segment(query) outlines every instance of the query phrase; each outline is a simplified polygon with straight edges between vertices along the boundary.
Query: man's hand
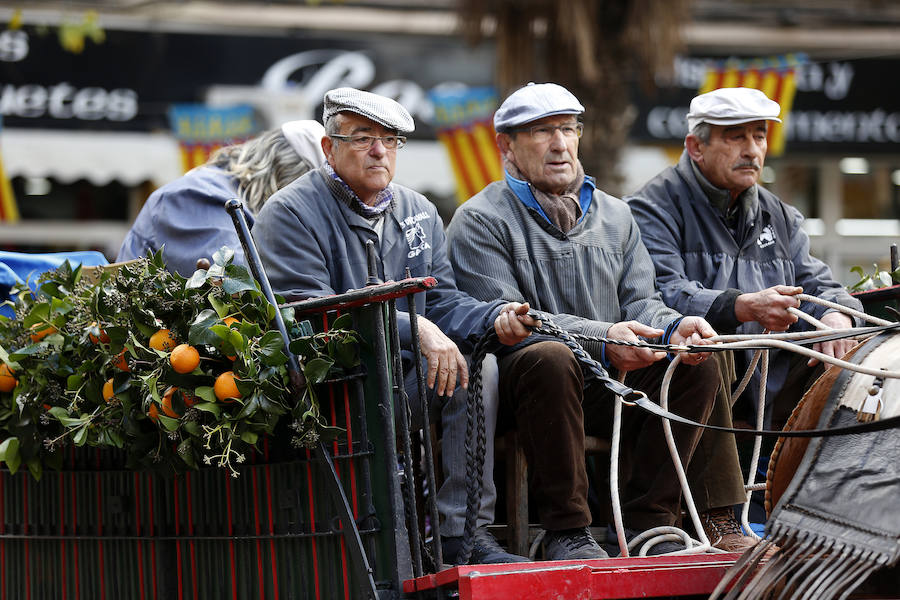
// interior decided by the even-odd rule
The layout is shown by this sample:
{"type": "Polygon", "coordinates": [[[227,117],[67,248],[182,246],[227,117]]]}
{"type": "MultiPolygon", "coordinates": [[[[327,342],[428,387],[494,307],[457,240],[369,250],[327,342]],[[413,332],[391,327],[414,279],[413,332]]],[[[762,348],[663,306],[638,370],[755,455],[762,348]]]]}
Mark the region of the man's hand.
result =
{"type": "Polygon", "coordinates": [[[742,294],[737,297],[735,304],[735,315],[739,321],[744,322],[754,321],[758,322],[765,328],[771,331],[785,331],[798,320],[797,316],[787,311],[789,307],[800,307],[800,302],[795,296],[803,291],[803,287],[777,285],[757,292],[742,294]]]}
{"type": "Polygon", "coordinates": [[[419,340],[421,351],[427,362],[428,367],[427,376],[427,384],[429,388],[433,388],[438,396],[451,395],[456,386],[457,376],[463,389],[468,387],[468,372],[466,363],[456,344],[451,340],[434,324],[426,318],[419,316],[418,321],[419,340]]]}
{"type": "Polygon", "coordinates": [[[541,322],[527,315],[530,309],[529,303],[511,302],[504,306],[494,322],[494,328],[501,343],[508,346],[514,345],[522,341],[531,334],[529,327],[539,327],[541,322]]]}
{"type": "MultiPolygon", "coordinates": [[[[611,344],[606,344],[605,350],[607,359],[620,371],[629,371],[646,367],[664,357],[667,353],[660,351],[654,351],[647,348],[641,348],[611,344]]],[[[606,337],[619,340],[637,342],[643,341],[639,337],[654,338],[663,335],[664,331],[659,329],[653,328],[636,321],[617,322],[608,329],[606,337]]]]}
{"type": "MultiPolygon", "coordinates": [[[[717,334],[709,323],[703,318],[695,316],[687,316],[682,319],[670,338],[669,343],[677,345],[705,345],[710,343],[707,338],[711,338],[717,334]]],[[[710,353],[684,353],[682,356],[682,363],[690,365],[696,365],[705,360],[709,357],[710,353]]]]}
{"type": "MultiPolygon", "coordinates": [[[[813,344],[813,350],[837,358],[841,358],[858,343],[854,340],[848,339],[835,340],[813,344]]],[[[853,323],[850,317],[843,313],[836,311],[825,313],[825,315],[819,320],[833,329],[844,329],[852,327],[853,323]]],[[[819,362],[818,359],[812,358],[807,362],[808,366],[813,366],[819,362]]]]}

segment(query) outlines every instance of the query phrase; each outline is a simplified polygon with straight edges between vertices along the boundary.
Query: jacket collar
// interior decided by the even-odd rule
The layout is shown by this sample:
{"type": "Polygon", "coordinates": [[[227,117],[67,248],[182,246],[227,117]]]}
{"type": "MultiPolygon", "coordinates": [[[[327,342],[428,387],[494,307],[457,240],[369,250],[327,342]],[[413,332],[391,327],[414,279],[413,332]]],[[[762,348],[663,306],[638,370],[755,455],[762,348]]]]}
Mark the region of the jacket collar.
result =
{"type": "MultiPolygon", "coordinates": [[[[519,200],[527,207],[532,209],[540,215],[548,223],[552,224],[552,222],[545,213],[536,199],[533,192],[531,183],[527,181],[518,179],[509,174],[509,172],[504,171],[505,178],[508,185],[519,200]]],[[[579,195],[579,203],[581,210],[581,215],[578,221],[580,223],[587,214],[592,202],[593,197],[593,193],[596,188],[596,183],[593,177],[585,175],[584,182],[579,195]]]]}

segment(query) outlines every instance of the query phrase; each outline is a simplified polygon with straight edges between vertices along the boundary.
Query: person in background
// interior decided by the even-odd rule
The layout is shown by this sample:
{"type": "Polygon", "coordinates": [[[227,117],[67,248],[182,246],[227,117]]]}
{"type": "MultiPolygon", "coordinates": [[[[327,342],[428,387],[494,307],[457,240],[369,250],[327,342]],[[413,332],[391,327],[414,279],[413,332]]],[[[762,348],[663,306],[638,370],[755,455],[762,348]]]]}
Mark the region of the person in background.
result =
{"type": "Polygon", "coordinates": [[[198,258],[208,258],[224,245],[234,250],[234,263],[247,264],[230,216],[223,207],[227,200],[237,198],[242,199],[248,222],[252,226],[255,216],[269,197],[283,187],[325,161],[320,142],[325,128],[314,120],[297,120],[264,132],[245,142],[221,148],[204,164],[156,190],[149,197],[122,243],[115,262],[144,257],[163,248],[163,257],[168,269],[186,277],[194,274],[198,258]]]}
{"type": "MultiPolygon", "coordinates": [[[[584,107],[567,89],[553,83],[530,84],[511,94],[495,112],[494,121],[506,179],[492,183],[458,208],[447,230],[450,257],[460,289],[483,300],[499,298],[528,303],[551,316],[557,325],[572,332],[633,342],[646,339],[678,344],[697,344],[716,333],[701,317],[686,317],[665,306],[655,286],[654,268],[626,204],[596,188],[593,179],[585,174],[577,155],[584,107]]],[[[498,353],[500,414],[514,424],[528,463],[531,491],[542,527],[546,530],[543,555],[550,560],[591,559],[608,557],[589,531],[593,516],[588,506],[588,480],[584,452],[585,433],[609,436],[613,394],[584,376],[574,353],[559,340],[535,336],[531,344],[498,353]]],[[[622,507],[628,541],[650,528],[673,525],[679,519],[681,490],[658,419],[627,409],[623,416],[622,507]]],[[[672,383],[672,411],[704,423],[712,407],[719,384],[718,370],[705,354],[690,354],[676,371],[672,383]]],[[[666,354],[645,348],[586,342],[585,349],[614,373],[628,371],[627,384],[656,398],[667,366],[666,354]]],[[[673,428],[680,459],[688,464],[701,431],[676,424],[673,428]]],[[[683,545],[669,541],[650,550],[653,554],[684,549],[683,545]]]]}
{"type": "MultiPolygon", "coordinates": [[[[405,133],[413,131],[414,121],[406,109],[390,98],[351,88],[337,88],[324,94],[325,137],[321,140],[327,163],[277,192],[260,211],[253,232],[274,291],[291,300],[325,296],[365,286],[368,278],[366,242],[373,241],[378,253],[378,276],[384,280],[402,280],[409,271],[413,277],[434,276],[438,285],[415,296],[418,319],[418,343],[427,368],[427,384],[440,410],[443,435],[442,455],[445,479],[436,497],[442,517],[441,527],[457,542],[443,545],[444,561],[454,565],[460,550],[465,511],[465,462],[466,407],[464,394],[453,394],[458,382],[464,389],[468,383],[468,370],[462,352],[471,352],[473,345],[492,328],[503,344],[514,345],[531,334],[526,326],[540,323],[527,316],[529,305],[490,298],[489,302],[478,301],[458,290],[446,253],[443,224],[435,206],[419,193],[393,182],[397,152],[406,143],[405,133]]],[[[473,562],[490,563],[522,562],[528,559],[505,552],[486,529],[478,529],[474,539],[473,562]]],[[[396,311],[410,398],[417,398],[409,316],[402,301],[396,311]]],[[[412,403],[414,429],[420,418],[422,406],[412,403]]],[[[487,444],[493,444],[492,430],[487,437],[487,444]]]]}
{"type": "MultiPolygon", "coordinates": [[[[796,294],[803,292],[862,311],[861,305],[834,280],[829,267],[809,254],[809,238],[802,227],[803,215],[757,183],[766,158],[768,123],[779,122],[780,106],[759,90],[747,88],[723,88],[694,97],[687,118],[689,130],[679,164],[663,171],[627,199],[655,266],[657,283],[666,304],[684,314],[702,316],[721,333],[760,333],[766,330],[779,332],[807,327],[787,308],[801,308],[832,328],[852,327],[852,319],[843,313],[813,303],[801,303],[796,294]]],[[[787,356],[771,349],[766,387],[765,426],[780,428],[815,375],[814,362],[798,354],[787,356]]],[[[695,494],[702,511],[704,498],[712,508],[745,502],[745,494],[739,473],[728,466],[738,462],[734,444],[714,443],[717,438],[734,436],[711,431],[704,434],[697,452],[709,460],[699,462],[708,470],[713,485],[695,494]],[[735,456],[724,456],[721,448],[731,448],[735,456]]],[[[705,526],[711,539],[736,539],[740,531],[732,511],[721,508],[707,512],[705,526]]],[[[758,366],[747,392],[734,407],[734,418],[752,419],[759,394],[760,371],[758,366]]],[[[855,344],[848,339],[815,344],[814,349],[837,358],[844,354],[855,344]]],[[[746,372],[752,350],[734,356],[736,374],[746,372]]],[[[712,416],[715,425],[731,426],[732,411],[726,410],[712,416]]]]}

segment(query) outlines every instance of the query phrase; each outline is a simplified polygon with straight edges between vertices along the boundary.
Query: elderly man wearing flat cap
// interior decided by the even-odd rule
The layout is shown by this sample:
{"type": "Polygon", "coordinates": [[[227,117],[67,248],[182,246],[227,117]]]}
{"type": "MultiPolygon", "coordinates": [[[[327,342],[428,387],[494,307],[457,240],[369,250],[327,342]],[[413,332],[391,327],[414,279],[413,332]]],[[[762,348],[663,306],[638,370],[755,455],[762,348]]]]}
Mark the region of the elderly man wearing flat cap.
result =
{"type": "MultiPolygon", "coordinates": [[[[553,83],[529,84],[510,95],[495,113],[494,122],[506,178],[490,184],[458,208],[446,233],[459,288],[483,300],[499,298],[524,302],[550,314],[557,325],[576,333],[632,341],[644,339],[676,343],[699,343],[716,332],[700,317],[685,317],[664,305],[655,287],[654,269],[626,203],[597,189],[592,178],[584,173],[577,153],[584,107],[567,89],[553,83]]],[[[544,557],[553,560],[602,558],[608,556],[588,530],[594,518],[587,504],[588,484],[584,452],[584,432],[609,435],[613,398],[610,392],[586,379],[572,351],[557,339],[529,338],[534,342],[498,355],[500,418],[515,426],[529,465],[531,494],[544,530],[544,557]]],[[[660,421],[629,409],[624,416],[622,433],[624,466],[621,491],[627,539],[653,527],[672,525],[678,519],[681,490],[665,445],[660,421]]],[[[688,356],[689,366],[677,368],[670,401],[674,412],[705,422],[718,390],[717,366],[700,353],[688,356]]],[[[615,372],[631,371],[627,383],[656,397],[667,363],[664,353],[642,348],[587,342],[585,349],[615,372]]],[[[698,430],[674,426],[680,460],[688,463],[699,436],[698,430]]],[[[679,543],[666,542],[649,550],[653,554],[683,549],[679,543]]]]}
{"type": "MultiPolygon", "coordinates": [[[[795,296],[802,292],[861,310],[860,306],[832,276],[829,267],[809,254],[809,239],[801,226],[802,214],[757,184],[767,152],[768,122],[779,122],[780,106],[759,90],[747,88],[722,88],[693,98],[687,118],[689,128],[680,162],[662,172],[627,199],[656,267],[657,282],[666,304],[685,314],[702,316],[720,332],[758,333],[796,328],[798,317],[786,309],[797,306],[834,328],[852,327],[853,322],[845,314],[810,303],[802,304],[795,296]]],[[[801,387],[810,379],[813,363],[798,355],[782,356],[770,353],[766,395],[766,424],[774,419],[779,428],[802,393],[801,387]]],[[[694,490],[697,501],[710,507],[722,507],[746,500],[739,474],[735,472],[736,456],[710,450],[716,438],[733,436],[709,432],[704,435],[697,455],[706,455],[705,467],[722,475],[708,490],[694,490]]],[[[737,537],[739,529],[730,510],[714,510],[707,513],[711,537],[737,537]]],[[[817,344],[815,350],[840,357],[854,344],[847,339],[817,344]]],[[[747,406],[754,406],[759,393],[759,369],[748,389],[747,406]]],[[[735,356],[736,373],[743,373],[749,363],[750,352],[735,356]]],[[[730,425],[730,413],[712,417],[719,424],[730,425]]]]}
{"type": "MultiPolygon", "coordinates": [[[[464,395],[452,394],[458,383],[464,389],[468,382],[467,365],[460,351],[471,352],[473,344],[492,326],[503,343],[513,345],[527,337],[536,321],[527,316],[528,305],[491,298],[489,302],[478,301],[457,290],[446,252],[443,224],[435,206],[417,192],[393,183],[396,155],[407,139],[401,134],[413,131],[414,122],[407,110],[390,98],[350,88],[338,88],[325,93],[323,118],[326,132],[321,144],[327,162],[273,195],[258,215],[253,231],[273,289],[291,300],[326,296],[367,285],[366,241],[373,240],[379,252],[378,275],[385,280],[404,280],[408,268],[413,277],[434,276],[438,286],[415,296],[420,347],[427,364],[427,385],[441,401],[445,481],[438,493],[438,505],[445,519],[444,532],[460,542],[465,516],[465,448],[466,420],[464,395]]],[[[521,562],[527,559],[504,552],[485,528],[476,532],[472,561],[487,563],[521,562]]],[[[402,348],[409,348],[411,343],[409,316],[400,305],[397,315],[402,348]]],[[[445,553],[445,562],[453,563],[459,544],[454,552],[445,553]]],[[[415,390],[415,379],[410,376],[408,389],[415,390]]],[[[413,406],[415,422],[419,407],[413,406]]]]}

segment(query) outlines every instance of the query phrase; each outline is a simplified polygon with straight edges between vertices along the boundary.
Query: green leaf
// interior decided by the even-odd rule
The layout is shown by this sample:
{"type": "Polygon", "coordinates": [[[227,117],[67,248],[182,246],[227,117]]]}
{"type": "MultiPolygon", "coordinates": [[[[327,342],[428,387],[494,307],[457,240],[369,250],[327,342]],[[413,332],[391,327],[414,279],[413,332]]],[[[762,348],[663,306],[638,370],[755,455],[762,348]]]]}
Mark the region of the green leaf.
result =
{"type": "Polygon", "coordinates": [[[5,462],[8,464],[18,456],[19,448],[19,440],[15,437],[9,437],[0,444],[0,462],[5,462]]]}
{"type": "Polygon", "coordinates": [[[258,411],[260,406],[259,402],[258,393],[254,393],[248,402],[246,402],[241,410],[235,418],[241,420],[247,419],[258,411]]]}
{"type": "Polygon", "coordinates": [[[240,438],[243,441],[251,445],[255,445],[259,437],[257,433],[248,430],[241,433],[240,438]]]}
{"type": "Polygon", "coordinates": [[[43,469],[41,462],[38,458],[30,458],[26,463],[28,469],[32,476],[36,481],[40,481],[42,475],[43,469]]]}
{"type": "Polygon", "coordinates": [[[204,345],[219,346],[221,336],[218,332],[218,328],[226,326],[221,324],[221,320],[217,312],[211,309],[204,309],[192,320],[190,324],[188,337],[189,343],[195,346],[204,345]]]}
{"type": "Polygon", "coordinates": [[[50,345],[45,341],[40,341],[42,342],[35,343],[20,349],[9,354],[9,359],[12,361],[18,361],[21,359],[43,351],[47,349],[50,345]]]}
{"type": "Polygon", "coordinates": [[[207,279],[207,271],[202,269],[197,269],[187,281],[185,285],[185,289],[194,289],[202,287],[206,283],[207,279]]]}
{"type": "Polygon", "coordinates": [[[284,343],[280,333],[276,331],[267,331],[262,337],[259,342],[260,350],[264,356],[271,356],[281,351],[284,347],[284,343]]]}
{"type": "Polygon", "coordinates": [[[223,409],[221,405],[215,402],[204,402],[202,403],[197,403],[192,407],[202,411],[207,412],[213,414],[217,419],[221,416],[223,409]]]}
{"type": "Polygon", "coordinates": [[[224,291],[229,295],[249,290],[256,290],[256,282],[252,275],[245,269],[237,265],[230,264],[224,268],[224,272],[225,278],[222,285],[224,291]]]}
{"type": "Polygon", "coordinates": [[[180,420],[166,416],[160,412],[158,416],[159,421],[167,431],[173,431],[177,430],[180,422],[180,420]]]}
{"type": "Polygon", "coordinates": [[[84,445],[87,440],[88,435],[88,431],[87,427],[80,427],[75,433],[73,437],[73,443],[79,447],[84,445]]]}
{"type": "Polygon", "coordinates": [[[334,321],[331,325],[331,329],[351,329],[353,325],[353,319],[351,313],[344,313],[334,321]]]}
{"type": "Polygon", "coordinates": [[[222,246],[221,248],[215,251],[212,257],[213,263],[216,265],[220,265],[224,266],[232,261],[234,256],[234,250],[227,246],[222,246]]]}
{"type": "Polygon", "coordinates": [[[79,374],[70,375],[67,379],[67,391],[73,391],[78,390],[82,385],[84,381],[84,376],[79,374]]]}
{"type": "Polygon", "coordinates": [[[201,386],[194,389],[194,394],[207,402],[212,403],[216,403],[217,399],[214,392],[214,388],[210,386],[201,386]]]}
{"type": "Polygon", "coordinates": [[[219,318],[223,319],[228,316],[230,311],[228,305],[220,301],[215,293],[211,292],[206,296],[209,302],[216,312],[219,318]]]}
{"type": "Polygon", "coordinates": [[[312,384],[320,383],[326,379],[329,372],[334,363],[334,360],[318,357],[307,362],[303,367],[303,372],[308,382],[312,384]]]}
{"type": "Polygon", "coordinates": [[[177,447],[176,451],[178,455],[186,464],[192,468],[197,468],[192,445],[192,440],[189,438],[182,441],[177,447]]]}

